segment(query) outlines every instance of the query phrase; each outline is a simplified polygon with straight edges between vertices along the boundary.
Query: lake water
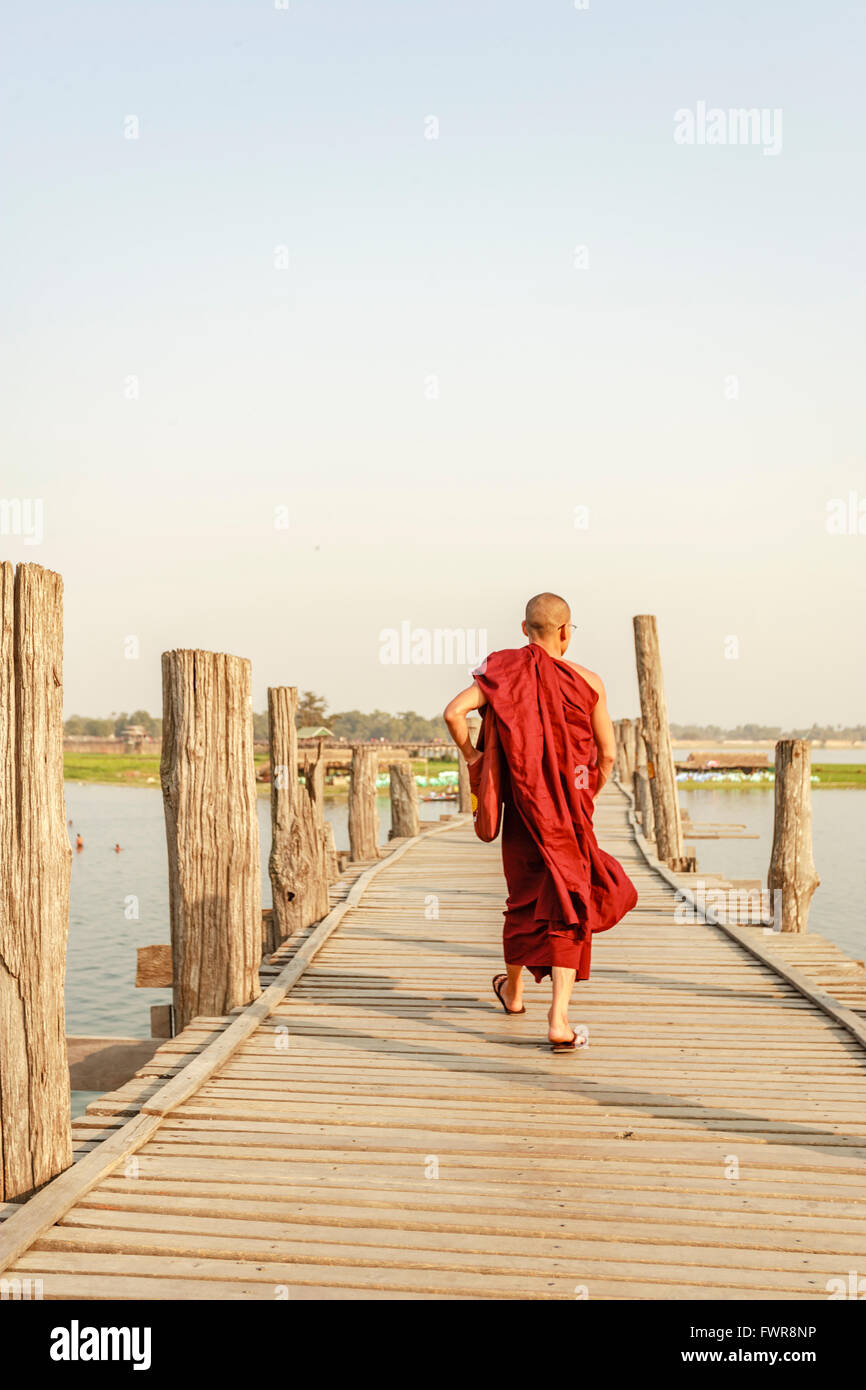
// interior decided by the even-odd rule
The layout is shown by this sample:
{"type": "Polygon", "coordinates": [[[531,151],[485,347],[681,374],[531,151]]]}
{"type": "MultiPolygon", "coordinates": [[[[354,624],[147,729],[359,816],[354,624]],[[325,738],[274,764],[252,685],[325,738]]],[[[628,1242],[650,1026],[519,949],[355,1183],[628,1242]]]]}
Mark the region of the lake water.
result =
{"type": "MultiPolygon", "coordinates": [[[[160,790],[70,783],[64,784],[71,842],[80,832],[85,848],[73,854],[70,894],[70,924],[66,985],[67,1032],[73,1035],[150,1036],[150,1005],[170,1002],[170,990],[135,989],[136,947],[170,940],[167,862],[162,794],[160,790]],[[113,851],[115,842],[122,846],[120,854],[113,851]]],[[[272,902],[267,866],[270,843],[270,802],[266,796],[257,801],[260,828],[263,907],[272,902]]],[[[348,849],[348,800],[326,799],[326,817],[333,825],[337,849],[348,849]]],[[[437,821],[441,813],[456,812],[457,801],[419,802],[421,819],[437,821]]],[[[386,843],[390,824],[390,801],[387,794],[378,798],[381,843],[386,843]]]]}
{"type": "MultiPolygon", "coordinates": [[[[812,787],[813,857],[822,884],[813,896],[809,917],[809,928],[831,940],[857,959],[866,958],[866,797],[861,789],[812,787]]],[[[715,822],[744,825],[747,831],[761,836],[755,840],[694,840],[699,871],[738,878],[759,878],[765,886],[772,843],[774,798],[772,786],[730,787],[705,787],[679,793],[680,805],[689,811],[693,822],[715,822]]]]}
{"type": "MultiPolygon", "coordinates": [[[[85,849],[73,855],[66,990],[67,1032],[72,1035],[150,1036],[150,1005],[170,1001],[170,990],[135,989],[136,947],[169,941],[168,887],[162,794],[158,789],[65,784],[69,836],[82,835],[85,849]],[[122,846],[122,853],[113,852],[115,841],[122,846]]],[[[856,958],[866,958],[866,797],[857,789],[814,788],[812,797],[814,857],[822,882],[812,902],[810,925],[856,958]]],[[[758,840],[695,841],[699,870],[740,878],[759,878],[765,883],[772,839],[773,797],[772,787],[701,788],[679,794],[693,821],[737,822],[761,836],[758,840]]],[[[266,863],[270,845],[270,800],[259,797],[263,906],[272,903],[266,863]]],[[[333,826],[338,849],[348,849],[347,800],[335,799],[326,804],[326,816],[333,826]]],[[[441,812],[456,811],[456,802],[420,802],[421,818],[437,820],[441,812]]],[[[390,820],[389,797],[379,797],[380,843],[386,843],[390,820]]],[[[73,1113],[80,1114],[91,1095],[80,1091],[73,1095],[73,1113]]]]}

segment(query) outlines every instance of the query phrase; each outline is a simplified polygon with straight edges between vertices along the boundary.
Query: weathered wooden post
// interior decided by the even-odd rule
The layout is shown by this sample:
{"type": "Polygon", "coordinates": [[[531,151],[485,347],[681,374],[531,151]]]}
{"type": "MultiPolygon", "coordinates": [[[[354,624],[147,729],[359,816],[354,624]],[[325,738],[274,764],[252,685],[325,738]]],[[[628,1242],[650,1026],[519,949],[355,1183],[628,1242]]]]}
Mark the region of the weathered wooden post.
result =
{"type": "Polygon", "coordinates": [[[622,782],[622,747],[620,730],[621,720],[612,720],[612,724],[615,740],[615,757],[612,778],[618,781],[622,782]]]}
{"type": "Polygon", "coordinates": [[[253,751],[250,662],[243,658],[198,650],[177,650],[163,653],[163,731],[161,773],[168,851],[175,1032],[182,1030],[196,1015],[219,1016],[258,997],[262,922],[259,843],[253,751]]]}
{"type": "Polygon", "coordinates": [[[298,695],[296,687],[269,687],[267,692],[270,770],[271,845],[268,864],[272,895],[273,911],[264,949],[269,954],[298,927],[300,906],[296,903],[296,878],[297,854],[293,839],[298,798],[298,768],[296,722],[298,695]]]}
{"type": "MultiPolygon", "coordinates": [[[[327,897],[327,885],[336,881],[340,875],[335,839],[332,825],[325,819],[325,777],[327,761],[323,740],[318,740],[315,760],[306,764],[305,771],[305,783],[309,789],[309,794],[320,829],[324,862],[324,879],[319,888],[318,896],[320,905],[327,897]]],[[[327,898],[326,912],[330,907],[330,902],[327,898]]]]}
{"type": "Polygon", "coordinates": [[[647,753],[640,720],[637,720],[636,725],[634,788],[636,808],[640,818],[642,832],[647,841],[655,838],[653,809],[647,765],[647,753]]]}
{"type": "Polygon", "coordinates": [[[70,1092],[64,1010],[64,985],[71,853],[66,826],[63,787],[62,662],[62,578],[39,565],[0,563],[0,774],[4,780],[0,800],[0,1201],[26,1196],[71,1165],[70,1092]]]}
{"type": "Polygon", "coordinates": [[[636,731],[635,722],[627,718],[621,721],[621,737],[623,753],[623,781],[626,788],[630,790],[632,788],[636,761],[636,731]]]}
{"type": "Polygon", "coordinates": [[[810,901],[820,882],[812,858],[811,755],[808,740],[779,740],[775,746],[774,825],[773,843],[768,878],[768,888],[773,897],[773,922],[775,929],[784,932],[801,933],[807,930],[810,901]]]}
{"type": "Polygon", "coordinates": [[[377,747],[368,745],[355,745],[353,749],[350,776],[348,823],[351,860],[356,862],[378,859],[378,815],[376,782],[378,771],[377,747]]]}
{"type": "Polygon", "coordinates": [[[388,838],[411,837],[419,833],[420,825],[417,787],[411,762],[407,760],[389,764],[391,816],[391,827],[388,838]]]}
{"type": "Polygon", "coordinates": [[[317,921],[329,911],[330,903],[327,886],[339,877],[339,872],[333,828],[325,818],[325,804],[324,800],[326,761],[323,739],[317,742],[315,758],[305,760],[304,781],[311,810],[321,841],[320,857],[317,861],[317,873],[312,905],[317,915],[310,920],[317,921]]]}
{"type": "Polygon", "coordinates": [[[328,875],[326,851],[327,841],[324,816],[324,763],[323,748],[320,740],[314,759],[307,755],[304,764],[304,779],[299,791],[298,814],[302,827],[302,836],[310,865],[310,875],[303,892],[301,905],[302,925],[306,926],[321,920],[329,911],[328,875]]]}
{"type": "Polygon", "coordinates": [[[614,774],[617,780],[627,789],[631,788],[634,770],[634,730],[633,721],[624,717],[613,722],[616,744],[616,753],[614,769],[614,774]]]}
{"type": "Polygon", "coordinates": [[[265,948],[268,953],[276,949],[282,940],[323,917],[329,909],[323,806],[324,763],[320,743],[317,758],[305,758],[303,786],[299,781],[297,737],[295,720],[298,698],[297,687],[270,687],[268,691],[272,839],[268,864],[274,910],[265,948]]]}
{"type": "Polygon", "coordinates": [[[648,763],[647,769],[651,790],[658,857],[676,871],[687,867],[678,802],[675,770],[666,705],[656,617],[651,615],[640,615],[633,618],[637,670],[641,709],[641,727],[646,746],[648,763]]]}
{"type": "Polygon", "coordinates": [[[329,884],[336,882],[340,875],[339,861],[333,828],[329,821],[324,822],[324,844],[326,876],[329,884]]]}
{"type": "MultiPolygon", "coordinates": [[[[458,775],[458,813],[471,813],[473,809],[468,765],[462,754],[457,749],[458,775]]],[[[469,737],[474,748],[477,744],[482,723],[479,719],[467,721],[469,737]]]]}

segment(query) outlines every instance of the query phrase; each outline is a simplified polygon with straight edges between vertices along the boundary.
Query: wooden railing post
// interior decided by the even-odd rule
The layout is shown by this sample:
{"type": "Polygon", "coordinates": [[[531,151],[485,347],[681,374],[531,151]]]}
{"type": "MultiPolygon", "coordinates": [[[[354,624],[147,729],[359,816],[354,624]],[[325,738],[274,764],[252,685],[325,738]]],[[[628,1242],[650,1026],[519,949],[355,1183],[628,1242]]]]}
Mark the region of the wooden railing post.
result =
{"type": "Polygon", "coordinates": [[[352,755],[349,796],[348,823],[351,859],[355,862],[374,860],[379,857],[378,842],[379,834],[376,779],[378,772],[378,756],[376,746],[354,745],[352,755]]]}
{"type": "Polygon", "coordinates": [[[0,798],[0,1201],[26,1196],[71,1165],[70,1091],[64,1009],[64,986],[71,852],[66,826],[63,787],[62,664],[62,578],[39,565],[0,563],[0,772],[3,782],[0,798]]]}
{"type": "Polygon", "coordinates": [[[676,774],[670,738],[656,617],[649,615],[640,615],[633,618],[637,670],[641,709],[641,727],[646,745],[658,857],[675,870],[686,868],[688,862],[685,855],[677,793],[676,774]]]}
{"type": "Polygon", "coordinates": [[[271,812],[272,834],[268,865],[272,891],[273,915],[264,950],[269,953],[276,949],[281,941],[326,915],[329,907],[323,807],[324,759],[320,742],[315,758],[305,757],[303,786],[299,781],[297,737],[295,720],[298,698],[297,687],[270,687],[268,691],[269,743],[271,770],[271,812]]]}
{"type": "Polygon", "coordinates": [[[775,743],[774,823],[773,843],[768,878],[768,890],[773,896],[773,923],[776,930],[792,933],[801,933],[807,930],[811,898],[820,883],[812,857],[811,777],[811,750],[807,740],[784,739],[775,743]]]}
{"type": "Polygon", "coordinates": [[[179,650],[163,653],[163,733],[161,769],[168,853],[175,1031],[179,1032],[196,1015],[219,1016],[258,997],[262,923],[259,843],[253,752],[250,662],[242,658],[199,650],[179,650]]]}
{"type": "Polygon", "coordinates": [[[391,827],[388,838],[411,837],[419,834],[420,824],[417,786],[411,762],[407,760],[389,764],[391,819],[391,827]]]}

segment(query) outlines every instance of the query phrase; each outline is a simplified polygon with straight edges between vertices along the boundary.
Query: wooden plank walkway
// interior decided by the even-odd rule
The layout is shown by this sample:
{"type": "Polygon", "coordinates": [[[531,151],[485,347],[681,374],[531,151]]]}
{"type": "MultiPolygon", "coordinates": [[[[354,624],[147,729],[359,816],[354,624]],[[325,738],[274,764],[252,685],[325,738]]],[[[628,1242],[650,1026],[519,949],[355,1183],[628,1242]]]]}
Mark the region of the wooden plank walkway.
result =
{"type": "MultiPolygon", "coordinates": [[[[498,844],[483,846],[465,821],[421,840],[379,872],[284,1001],[196,1093],[172,1111],[137,1153],[84,1195],[12,1265],[5,1277],[41,1277],[45,1298],[540,1299],[826,1299],[828,1281],[866,1268],[866,1051],[850,1033],[715,927],[674,921],[674,890],[644,863],[628,827],[624,795],[609,786],[598,800],[599,840],[624,863],[639,888],[639,906],[618,928],[595,939],[592,981],[576,987],[571,1021],[588,1026],[591,1045],[579,1054],[552,1056],[544,1042],[548,988],[528,984],[526,1016],[507,1018],[492,998],[489,980],[499,966],[503,885],[498,844]]],[[[230,1020],[200,1020],[172,1043],[179,1054],[218,1035],[230,1020]]],[[[130,1087],[153,1090],[157,1063],[130,1087]]],[[[91,1117],[93,1133],[118,1121],[91,1117]]]]}

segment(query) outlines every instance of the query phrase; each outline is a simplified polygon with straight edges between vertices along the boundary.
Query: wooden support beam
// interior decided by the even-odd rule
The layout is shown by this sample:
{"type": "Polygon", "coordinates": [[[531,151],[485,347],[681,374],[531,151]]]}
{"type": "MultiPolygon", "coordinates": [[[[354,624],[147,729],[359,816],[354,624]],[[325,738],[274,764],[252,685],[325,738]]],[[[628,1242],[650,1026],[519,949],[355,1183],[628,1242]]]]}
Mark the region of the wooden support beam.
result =
{"type": "Polygon", "coordinates": [[[135,983],[135,988],[171,988],[173,984],[173,971],[172,948],[168,942],[137,948],[137,969],[135,983]]]}
{"type": "Polygon", "coordinates": [[[258,997],[261,954],[261,891],[258,826],[254,769],[250,662],[236,656],[195,650],[182,650],[163,653],[163,738],[161,769],[168,849],[175,1027],[180,1032],[195,1015],[219,1016],[258,997]]]}
{"type": "Polygon", "coordinates": [[[28,1195],[72,1164],[71,1124],[64,1009],[64,984],[68,921],[71,850],[67,833],[63,789],[62,668],[62,578],[39,565],[0,563],[0,965],[0,1201],[28,1195]]]}
{"type": "Polygon", "coordinates": [[[417,787],[411,763],[407,760],[391,763],[389,767],[391,815],[391,827],[388,838],[409,837],[418,835],[420,822],[417,787]]]}
{"type": "Polygon", "coordinates": [[[374,746],[356,745],[353,749],[351,767],[349,795],[348,822],[351,860],[355,862],[377,859],[379,834],[376,779],[378,770],[377,752],[374,746]]]}
{"type": "Polygon", "coordinates": [[[775,744],[774,823],[773,843],[768,878],[768,889],[773,896],[775,929],[790,933],[806,933],[811,899],[820,882],[812,858],[811,755],[809,741],[784,739],[775,744]]]}
{"type": "Polygon", "coordinates": [[[647,770],[650,784],[658,856],[674,870],[687,868],[678,803],[675,768],[669,730],[656,617],[651,615],[640,615],[633,618],[637,670],[641,710],[641,726],[647,752],[647,770]]]}
{"type": "Polygon", "coordinates": [[[172,1006],[168,1004],[152,1005],[150,1010],[151,1028],[151,1037],[159,1041],[173,1036],[172,1006]]]}

